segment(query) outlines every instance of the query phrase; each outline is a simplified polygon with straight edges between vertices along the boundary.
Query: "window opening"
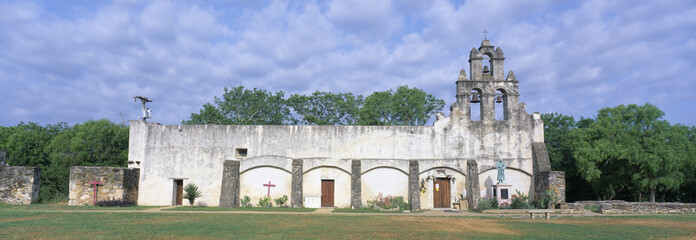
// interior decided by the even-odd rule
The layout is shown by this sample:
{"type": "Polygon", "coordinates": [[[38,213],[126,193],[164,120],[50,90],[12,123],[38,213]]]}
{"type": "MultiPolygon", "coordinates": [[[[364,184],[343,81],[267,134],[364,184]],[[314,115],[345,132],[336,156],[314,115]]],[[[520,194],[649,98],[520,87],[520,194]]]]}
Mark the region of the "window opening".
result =
{"type": "Polygon", "coordinates": [[[236,151],[236,157],[239,158],[246,158],[247,156],[247,148],[237,148],[236,151]]]}

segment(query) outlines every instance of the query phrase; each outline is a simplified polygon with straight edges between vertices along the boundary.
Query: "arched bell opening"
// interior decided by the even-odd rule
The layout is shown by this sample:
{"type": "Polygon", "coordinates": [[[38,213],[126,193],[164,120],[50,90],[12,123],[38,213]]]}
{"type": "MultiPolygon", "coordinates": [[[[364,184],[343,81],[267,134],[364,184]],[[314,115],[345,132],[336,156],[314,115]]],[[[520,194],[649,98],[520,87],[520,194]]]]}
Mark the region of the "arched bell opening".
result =
{"type": "Polygon", "coordinates": [[[487,75],[492,75],[493,69],[493,64],[492,57],[489,52],[482,55],[483,58],[481,62],[482,66],[482,73],[484,76],[487,75]]]}
{"type": "Polygon", "coordinates": [[[495,120],[500,121],[508,120],[509,119],[508,112],[508,100],[506,92],[502,89],[498,89],[495,93],[494,102],[495,116],[495,120]]]}
{"type": "Polygon", "coordinates": [[[470,120],[475,121],[481,121],[482,119],[482,114],[483,110],[482,103],[482,91],[479,89],[472,89],[470,93],[471,97],[470,102],[470,120]]]}

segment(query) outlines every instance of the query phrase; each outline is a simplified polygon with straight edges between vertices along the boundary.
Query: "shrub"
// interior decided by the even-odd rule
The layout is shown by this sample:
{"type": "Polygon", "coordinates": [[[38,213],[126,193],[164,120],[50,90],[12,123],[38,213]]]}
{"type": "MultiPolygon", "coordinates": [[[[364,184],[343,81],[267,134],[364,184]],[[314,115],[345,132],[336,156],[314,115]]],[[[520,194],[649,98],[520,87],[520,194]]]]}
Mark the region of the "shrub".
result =
{"type": "Polygon", "coordinates": [[[272,198],[267,196],[263,196],[265,197],[260,198],[258,203],[257,206],[260,207],[272,207],[272,198]]]}
{"type": "Polygon", "coordinates": [[[518,190],[515,190],[517,194],[513,194],[512,197],[512,203],[510,204],[510,208],[515,209],[528,209],[532,208],[532,207],[529,202],[529,197],[522,193],[518,190]]]}
{"type": "Polygon", "coordinates": [[[285,205],[288,200],[288,196],[287,195],[283,195],[283,197],[274,199],[274,202],[277,204],[275,205],[281,207],[286,207],[285,205]]]}
{"type": "Polygon", "coordinates": [[[136,206],[136,202],[131,200],[118,200],[113,199],[109,200],[104,200],[96,202],[96,206],[103,207],[125,207],[136,206]]]}
{"type": "Polygon", "coordinates": [[[478,204],[478,209],[481,210],[488,210],[493,209],[493,201],[491,200],[480,200],[478,204]]]}
{"type": "Polygon", "coordinates": [[[195,208],[194,203],[195,199],[202,196],[202,193],[201,193],[196,185],[191,183],[188,183],[183,189],[185,193],[184,194],[183,198],[188,200],[191,206],[195,208]]]}
{"type": "Polygon", "coordinates": [[[251,200],[249,196],[245,194],[243,198],[240,198],[241,207],[249,207],[251,206],[250,202],[251,200]]]}
{"type": "Polygon", "coordinates": [[[367,200],[368,206],[368,207],[372,208],[377,207],[384,209],[388,209],[397,208],[398,206],[399,209],[406,210],[410,209],[410,205],[405,201],[403,196],[395,196],[387,195],[386,197],[381,193],[379,193],[376,199],[371,201],[367,200]]]}

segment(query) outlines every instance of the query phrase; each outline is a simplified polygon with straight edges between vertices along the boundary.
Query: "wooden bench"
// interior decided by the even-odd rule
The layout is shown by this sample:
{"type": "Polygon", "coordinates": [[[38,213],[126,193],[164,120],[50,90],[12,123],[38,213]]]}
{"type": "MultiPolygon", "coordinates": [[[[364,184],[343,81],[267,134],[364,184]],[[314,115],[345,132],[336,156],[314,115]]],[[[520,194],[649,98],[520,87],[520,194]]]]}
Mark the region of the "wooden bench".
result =
{"type": "Polygon", "coordinates": [[[537,209],[533,210],[526,210],[526,212],[530,214],[530,218],[533,219],[535,219],[534,214],[540,213],[544,213],[546,218],[546,219],[550,219],[550,213],[554,213],[555,211],[556,210],[546,209],[537,209]]]}

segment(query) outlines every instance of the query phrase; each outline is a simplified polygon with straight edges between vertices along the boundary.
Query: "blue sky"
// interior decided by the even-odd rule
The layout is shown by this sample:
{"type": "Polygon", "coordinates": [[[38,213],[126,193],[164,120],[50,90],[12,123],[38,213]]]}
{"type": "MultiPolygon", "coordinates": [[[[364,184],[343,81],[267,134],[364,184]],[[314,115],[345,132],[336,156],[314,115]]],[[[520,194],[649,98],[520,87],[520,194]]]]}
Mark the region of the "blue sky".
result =
{"type": "Polygon", "coordinates": [[[136,94],[152,98],[153,121],[165,124],[177,124],[223,93],[223,88],[239,86],[304,94],[316,91],[347,92],[366,95],[404,85],[420,88],[446,101],[448,107],[455,99],[455,83],[460,69],[468,69],[468,54],[472,47],[478,47],[483,39],[482,31],[486,29],[492,45],[501,47],[505,54],[505,73],[512,69],[520,82],[520,100],[527,103],[527,112],[556,112],[577,117],[593,117],[600,108],[622,104],[654,104],[666,113],[665,118],[672,123],[696,125],[696,1],[562,1],[542,0],[520,1],[423,1],[419,0],[277,1],[240,0],[236,1],[48,1],[0,1],[0,102],[0,125],[6,126],[31,121],[47,124],[63,121],[73,124],[92,119],[107,118],[120,123],[122,113],[126,120],[139,118],[140,104],[131,100],[136,94]]]}

